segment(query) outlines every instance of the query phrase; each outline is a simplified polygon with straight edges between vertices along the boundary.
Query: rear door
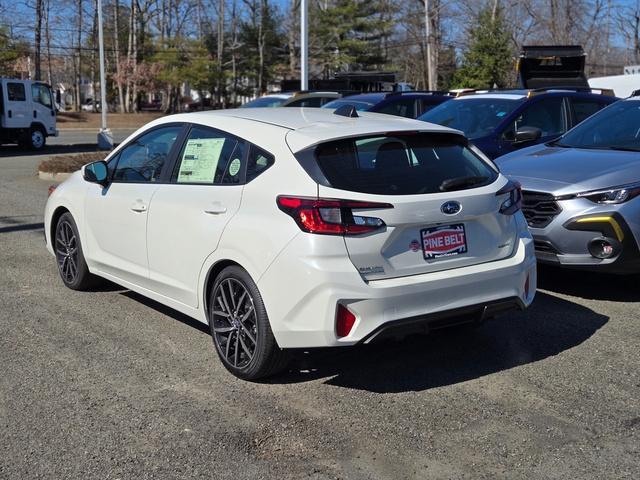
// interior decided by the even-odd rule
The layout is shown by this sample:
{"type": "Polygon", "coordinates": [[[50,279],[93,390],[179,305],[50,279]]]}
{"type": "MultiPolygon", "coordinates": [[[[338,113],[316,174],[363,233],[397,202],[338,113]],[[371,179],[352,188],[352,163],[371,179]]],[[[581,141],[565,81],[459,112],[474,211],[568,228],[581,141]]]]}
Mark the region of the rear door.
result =
{"type": "Polygon", "coordinates": [[[241,203],[247,149],[244,141],[227,133],[212,128],[193,125],[181,149],[173,168],[170,182],[159,186],[152,199],[148,219],[147,241],[151,286],[154,291],[194,308],[198,305],[197,287],[200,270],[206,259],[217,247],[225,227],[237,211],[241,203]]]}
{"type": "Polygon", "coordinates": [[[345,237],[346,246],[351,260],[365,278],[369,280],[407,276],[450,269],[498,260],[509,256],[513,250],[517,234],[514,217],[499,213],[500,205],[506,199],[495,195],[499,188],[497,172],[464,146],[464,139],[453,135],[432,134],[394,135],[344,140],[321,145],[316,151],[317,160],[330,185],[319,185],[319,197],[337,198],[387,203],[394,206],[390,209],[358,210],[355,214],[382,219],[387,227],[368,235],[345,237]]]}
{"type": "Polygon", "coordinates": [[[29,113],[31,104],[28,99],[28,93],[31,94],[27,90],[28,82],[16,80],[9,80],[5,83],[4,94],[4,109],[3,122],[2,126],[6,128],[28,128],[31,124],[31,118],[29,113]]]}

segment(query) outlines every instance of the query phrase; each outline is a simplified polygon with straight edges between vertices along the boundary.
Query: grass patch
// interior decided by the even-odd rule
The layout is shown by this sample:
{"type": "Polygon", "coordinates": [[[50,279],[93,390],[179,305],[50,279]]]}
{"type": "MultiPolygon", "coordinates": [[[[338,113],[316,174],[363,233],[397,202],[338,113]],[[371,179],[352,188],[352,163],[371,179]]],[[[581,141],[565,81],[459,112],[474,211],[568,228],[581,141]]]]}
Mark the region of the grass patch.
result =
{"type": "Polygon", "coordinates": [[[72,155],[57,155],[41,162],[38,168],[38,171],[52,173],[70,173],[79,170],[84,165],[96,161],[103,160],[109,152],[91,152],[72,155]]]}

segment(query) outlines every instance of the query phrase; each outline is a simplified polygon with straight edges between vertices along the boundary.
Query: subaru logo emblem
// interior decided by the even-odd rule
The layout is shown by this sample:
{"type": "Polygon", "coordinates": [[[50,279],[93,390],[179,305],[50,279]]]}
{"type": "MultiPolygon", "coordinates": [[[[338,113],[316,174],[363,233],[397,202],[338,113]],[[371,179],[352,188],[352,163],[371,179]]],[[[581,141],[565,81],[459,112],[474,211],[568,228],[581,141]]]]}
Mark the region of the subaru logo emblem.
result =
{"type": "Polygon", "coordinates": [[[455,201],[448,201],[441,206],[441,210],[444,214],[449,215],[454,215],[460,212],[461,208],[461,204],[455,201]]]}

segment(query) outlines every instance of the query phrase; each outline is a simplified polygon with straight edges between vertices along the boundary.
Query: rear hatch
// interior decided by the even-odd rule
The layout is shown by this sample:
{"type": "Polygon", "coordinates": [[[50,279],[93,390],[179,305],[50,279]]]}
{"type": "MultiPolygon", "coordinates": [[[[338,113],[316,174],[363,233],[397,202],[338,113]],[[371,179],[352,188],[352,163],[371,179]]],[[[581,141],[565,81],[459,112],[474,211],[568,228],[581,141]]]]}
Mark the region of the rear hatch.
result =
{"type": "Polygon", "coordinates": [[[494,261],[507,257],[512,253],[517,235],[517,227],[513,215],[500,214],[500,207],[508,196],[495,194],[507,182],[495,169],[468,148],[466,139],[458,134],[440,133],[395,132],[383,135],[342,139],[322,144],[315,149],[315,159],[320,171],[315,173],[319,186],[319,197],[345,199],[387,204],[386,208],[355,208],[353,217],[379,219],[385,224],[376,231],[362,235],[345,235],[345,243],[351,260],[366,280],[393,278],[445,270],[494,261]]]}

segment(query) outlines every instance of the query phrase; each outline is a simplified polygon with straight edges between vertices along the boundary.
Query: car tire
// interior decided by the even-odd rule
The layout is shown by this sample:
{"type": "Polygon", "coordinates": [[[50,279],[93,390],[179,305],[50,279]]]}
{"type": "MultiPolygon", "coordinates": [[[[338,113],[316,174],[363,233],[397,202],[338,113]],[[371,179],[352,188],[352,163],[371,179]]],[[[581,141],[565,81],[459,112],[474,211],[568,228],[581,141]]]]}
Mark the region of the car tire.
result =
{"type": "Polygon", "coordinates": [[[46,143],[46,135],[42,129],[38,127],[33,127],[24,136],[19,143],[22,147],[32,150],[36,151],[41,150],[45,147],[46,143]]]}
{"type": "Polygon", "coordinates": [[[277,344],[272,332],[266,310],[257,286],[245,270],[237,266],[231,266],[226,268],[218,275],[210,292],[208,317],[211,334],[215,348],[225,368],[239,378],[253,381],[276,374],[286,367],[288,356],[277,344]]]}
{"type": "Polygon", "coordinates": [[[76,224],[71,214],[68,212],[60,216],[56,224],[54,235],[52,242],[57,262],[59,274],[64,284],[69,288],[75,290],[87,290],[95,286],[100,283],[100,279],[90,273],[83,254],[80,238],[76,224]]]}

